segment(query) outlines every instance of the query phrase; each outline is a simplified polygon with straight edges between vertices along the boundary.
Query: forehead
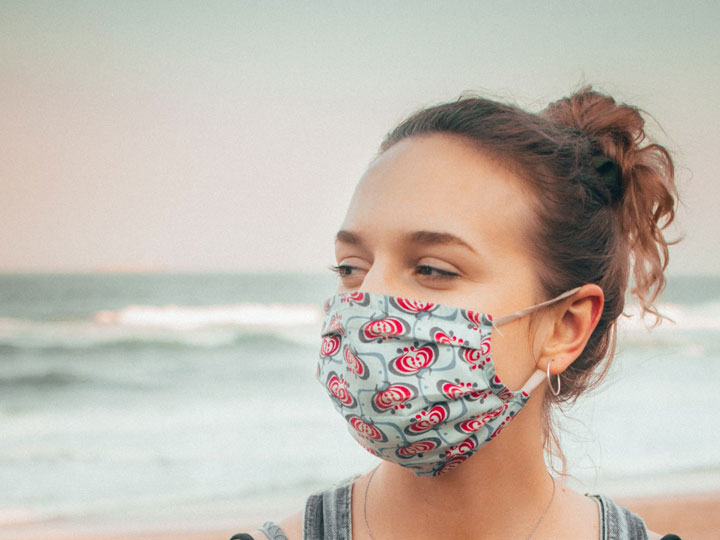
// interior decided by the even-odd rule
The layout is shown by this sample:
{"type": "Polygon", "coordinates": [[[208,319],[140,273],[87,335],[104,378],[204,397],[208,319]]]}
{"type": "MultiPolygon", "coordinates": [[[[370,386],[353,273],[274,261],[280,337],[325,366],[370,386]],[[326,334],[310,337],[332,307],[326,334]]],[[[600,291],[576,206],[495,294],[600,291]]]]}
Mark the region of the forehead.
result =
{"type": "Polygon", "coordinates": [[[523,179],[480,151],[469,142],[456,136],[441,134],[433,134],[406,138],[393,146],[374,161],[359,182],[352,199],[342,229],[355,231],[365,236],[375,235],[377,241],[385,236],[417,230],[428,230],[449,232],[486,251],[503,250],[508,254],[513,251],[525,253],[526,232],[531,224],[531,199],[523,179]]]}

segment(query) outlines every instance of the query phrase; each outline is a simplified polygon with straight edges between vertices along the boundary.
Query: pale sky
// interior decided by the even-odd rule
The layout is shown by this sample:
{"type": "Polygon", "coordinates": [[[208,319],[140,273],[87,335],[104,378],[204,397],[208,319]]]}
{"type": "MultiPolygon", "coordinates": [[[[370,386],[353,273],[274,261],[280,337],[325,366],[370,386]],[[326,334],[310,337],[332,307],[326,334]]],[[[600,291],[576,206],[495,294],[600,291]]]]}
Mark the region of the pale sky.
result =
{"type": "Polygon", "coordinates": [[[720,274],[720,182],[711,158],[720,146],[720,3],[713,1],[526,2],[456,1],[354,2],[0,1],[0,271],[82,271],[103,268],[164,268],[170,270],[287,270],[322,271],[334,261],[332,242],[356,184],[384,135],[399,120],[421,106],[453,99],[466,90],[507,98],[535,110],[587,83],[649,111],[663,128],[658,139],[676,152],[682,201],[675,233],[685,233],[685,241],[671,248],[671,274],[720,274]]]}

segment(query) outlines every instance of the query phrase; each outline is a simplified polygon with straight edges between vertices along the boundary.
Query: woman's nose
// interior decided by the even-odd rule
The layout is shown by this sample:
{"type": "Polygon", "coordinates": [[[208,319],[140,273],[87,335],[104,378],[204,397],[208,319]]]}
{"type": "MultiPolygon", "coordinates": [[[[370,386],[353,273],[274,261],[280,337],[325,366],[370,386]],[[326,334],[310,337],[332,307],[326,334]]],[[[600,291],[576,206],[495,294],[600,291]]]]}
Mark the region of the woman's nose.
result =
{"type": "Polygon", "coordinates": [[[375,260],[364,276],[358,291],[374,294],[388,294],[390,277],[387,267],[383,262],[375,260]]]}
{"type": "Polygon", "coordinates": [[[364,276],[362,283],[358,290],[363,292],[395,296],[403,296],[407,295],[408,287],[403,283],[401,271],[389,263],[376,260],[364,276]]]}

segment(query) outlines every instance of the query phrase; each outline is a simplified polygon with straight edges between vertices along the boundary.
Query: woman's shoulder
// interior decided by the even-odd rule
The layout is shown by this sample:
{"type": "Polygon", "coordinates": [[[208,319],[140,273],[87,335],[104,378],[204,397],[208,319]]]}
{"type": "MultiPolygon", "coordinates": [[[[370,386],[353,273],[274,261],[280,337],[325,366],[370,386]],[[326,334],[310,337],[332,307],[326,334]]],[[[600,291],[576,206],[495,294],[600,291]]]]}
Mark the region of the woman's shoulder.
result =
{"type": "Polygon", "coordinates": [[[601,539],[606,540],[682,540],[677,535],[669,534],[664,536],[648,529],[644,521],[640,516],[624,506],[618,504],[609,496],[602,494],[587,495],[596,501],[600,509],[601,525],[601,539]]]}

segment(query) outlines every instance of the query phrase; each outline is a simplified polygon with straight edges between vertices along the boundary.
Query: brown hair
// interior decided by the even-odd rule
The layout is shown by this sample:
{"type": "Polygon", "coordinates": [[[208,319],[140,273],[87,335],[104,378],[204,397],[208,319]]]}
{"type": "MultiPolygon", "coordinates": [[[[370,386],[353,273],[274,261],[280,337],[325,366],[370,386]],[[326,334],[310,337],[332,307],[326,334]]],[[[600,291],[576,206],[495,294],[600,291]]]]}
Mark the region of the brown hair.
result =
{"type": "Polygon", "coordinates": [[[657,324],[662,316],[653,305],[664,286],[669,244],[662,232],[674,219],[677,196],[672,158],[663,146],[646,142],[643,117],[639,108],[622,104],[588,86],[551,104],[537,115],[515,106],[476,96],[464,96],[455,101],[426,108],[413,114],[387,134],[380,147],[380,154],[404,138],[433,133],[445,133],[460,136],[476,145],[481,151],[518,174],[529,183],[534,194],[535,223],[529,245],[540,270],[539,280],[545,296],[551,298],[574,287],[589,283],[596,283],[604,292],[604,308],[599,321],[580,356],[561,374],[561,394],[545,393],[544,414],[546,448],[564,460],[551,425],[550,406],[560,402],[572,402],[583,392],[600,381],[606,372],[615,349],[617,320],[624,308],[626,291],[631,275],[634,283],[631,293],[637,297],[643,313],[655,314],[657,324]]]}

